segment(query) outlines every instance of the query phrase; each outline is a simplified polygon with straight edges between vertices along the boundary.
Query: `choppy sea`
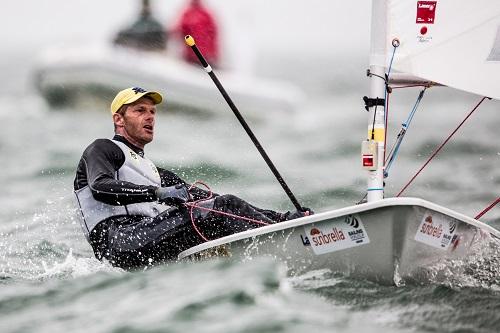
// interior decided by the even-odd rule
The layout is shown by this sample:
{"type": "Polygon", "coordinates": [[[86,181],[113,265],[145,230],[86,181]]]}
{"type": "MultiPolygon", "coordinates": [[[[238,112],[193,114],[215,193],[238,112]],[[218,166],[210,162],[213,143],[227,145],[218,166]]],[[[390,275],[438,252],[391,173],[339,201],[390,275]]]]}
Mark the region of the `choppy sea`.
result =
{"type": "MultiPolygon", "coordinates": [[[[96,260],[80,229],[72,189],[75,169],[83,149],[97,137],[111,137],[113,128],[107,109],[91,105],[52,110],[31,86],[30,55],[22,53],[2,60],[1,70],[14,77],[0,92],[0,159],[0,332],[322,332],[500,332],[500,250],[492,248],[472,258],[436,264],[445,273],[429,283],[410,281],[401,286],[386,286],[328,271],[317,271],[298,276],[287,276],[285,267],[270,260],[255,260],[237,264],[219,260],[195,263],[172,263],[144,271],[126,272],[96,260]]],[[[360,142],[365,137],[368,121],[361,99],[369,89],[364,74],[365,58],[336,60],[348,63],[341,78],[329,76],[329,59],[317,58],[313,68],[301,59],[292,60],[293,73],[279,66],[281,57],[271,57],[259,63],[259,75],[269,75],[294,82],[306,91],[308,98],[297,112],[287,115],[267,110],[261,119],[251,120],[250,124],[301,204],[319,212],[354,204],[364,196],[365,178],[359,164],[360,142]]],[[[188,181],[203,180],[219,193],[233,193],[257,205],[288,211],[293,207],[228,109],[226,114],[206,115],[178,112],[161,112],[157,120],[155,142],[146,147],[146,154],[160,166],[171,169],[188,181]]],[[[471,216],[476,214],[499,196],[500,178],[499,102],[492,100],[484,103],[404,195],[421,197],[471,216]]],[[[478,101],[480,97],[442,88],[432,88],[426,93],[386,183],[387,196],[394,196],[478,101]]],[[[394,93],[389,124],[389,145],[416,101],[418,89],[394,93]]],[[[500,229],[500,210],[497,206],[482,220],[500,229]]]]}

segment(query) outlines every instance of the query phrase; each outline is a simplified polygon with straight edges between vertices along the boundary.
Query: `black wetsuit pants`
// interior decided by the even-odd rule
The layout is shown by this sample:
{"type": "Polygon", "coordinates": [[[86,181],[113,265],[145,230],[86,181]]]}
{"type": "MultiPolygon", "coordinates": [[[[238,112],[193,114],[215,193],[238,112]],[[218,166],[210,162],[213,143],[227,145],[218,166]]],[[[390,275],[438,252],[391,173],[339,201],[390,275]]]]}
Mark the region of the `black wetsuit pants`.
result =
{"type": "MultiPolygon", "coordinates": [[[[193,227],[190,213],[188,208],[182,207],[170,209],[153,218],[141,216],[123,216],[113,217],[102,222],[93,230],[90,236],[90,242],[98,259],[107,259],[112,265],[127,269],[142,268],[162,262],[176,260],[179,253],[193,246],[203,243],[205,241],[193,227]]],[[[215,212],[208,212],[195,208],[193,212],[195,224],[200,233],[206,238],[210,240],[262,226],[262,225],[239,218],[235,218],[215,212]]],[[[233,195],[222,195],[214,198],[212,209],[218,211],[245,217],[270,224],[286,220],[286,214],[282,214],[269,210],[260,209],[233,195]]]]}

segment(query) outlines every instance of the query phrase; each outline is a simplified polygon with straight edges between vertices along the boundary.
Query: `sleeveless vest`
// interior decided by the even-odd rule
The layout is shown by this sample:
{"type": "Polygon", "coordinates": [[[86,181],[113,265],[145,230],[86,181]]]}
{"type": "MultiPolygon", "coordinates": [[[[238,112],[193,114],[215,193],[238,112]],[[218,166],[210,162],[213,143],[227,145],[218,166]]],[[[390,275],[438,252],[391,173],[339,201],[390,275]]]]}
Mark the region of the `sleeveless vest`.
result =
{"type": "MultiPolygon", "coordinates": [[[[116,206],[107,204],[94,199],[89,185],[88,185],[74,192],[76,196],[82,216],[81,226],[88,241],[89,235],[98,223],[113,216],[134,215],[154,217],[170,207],[154,202],[147,202],[116,206]]],[[[139,185],[146,185],[161,186],[161,180],[157,168],[149,159],[142,157],[123,143],[115,140],[110,140],[121,148],[125,156],[125,161],[121,167],[115,173],[115,179],[130,182],[139,185]]]]}

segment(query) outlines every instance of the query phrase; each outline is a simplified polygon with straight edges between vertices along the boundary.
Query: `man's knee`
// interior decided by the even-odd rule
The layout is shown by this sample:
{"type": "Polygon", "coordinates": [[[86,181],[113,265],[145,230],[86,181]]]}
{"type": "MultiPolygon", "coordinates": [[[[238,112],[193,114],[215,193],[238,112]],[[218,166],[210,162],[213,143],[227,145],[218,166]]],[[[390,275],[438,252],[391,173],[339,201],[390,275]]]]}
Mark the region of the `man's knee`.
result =
{"type": "Polygon", "coordinates": [[[245,215],[252,214],[253,209],[247,202],[240,198],[234,195],[229,194],[223,195],[217,198],[215,202],[214,208],[217,210],[234,214],[239,215],[245,215]]]}
{"type": "Polygon", "coordinates": [[[230,194],[224,194],[226,195],[221,195],[215,198],[215,206],[220,207],[228,207],[232,206],[241,202],[242,200],[234,195],[230,194]]]}

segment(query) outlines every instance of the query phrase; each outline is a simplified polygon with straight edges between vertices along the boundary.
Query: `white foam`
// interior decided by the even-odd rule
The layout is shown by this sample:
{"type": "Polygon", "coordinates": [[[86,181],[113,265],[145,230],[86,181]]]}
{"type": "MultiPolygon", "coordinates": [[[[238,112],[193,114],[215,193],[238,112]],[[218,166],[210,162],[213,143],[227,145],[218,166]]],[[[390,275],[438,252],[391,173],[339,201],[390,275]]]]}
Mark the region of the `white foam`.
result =
{"type": "Polygon", "coordinates": [[[57,262],[53,263],[51,267],[44,262],[42,264],[45,272],[39,275],[37,278],[41,279],[59,277],[69,277],[76,278],[93,274],[100,272],[123,272],[123,270],[112,266],[106,262],[102,262],[94,258],[75,258],[72,253],[72,249],[70,249],[68,254],[63,262],[59,263],[57,262]]]}

